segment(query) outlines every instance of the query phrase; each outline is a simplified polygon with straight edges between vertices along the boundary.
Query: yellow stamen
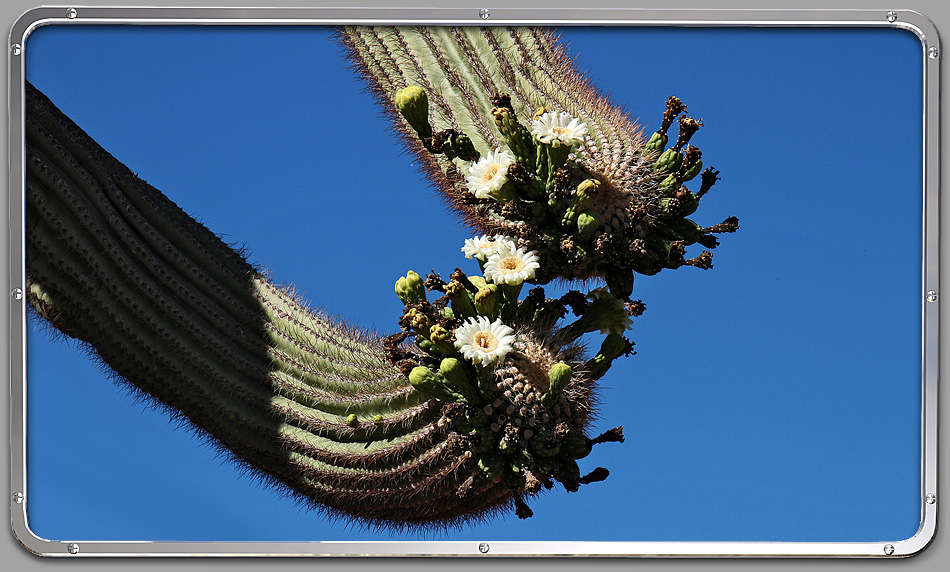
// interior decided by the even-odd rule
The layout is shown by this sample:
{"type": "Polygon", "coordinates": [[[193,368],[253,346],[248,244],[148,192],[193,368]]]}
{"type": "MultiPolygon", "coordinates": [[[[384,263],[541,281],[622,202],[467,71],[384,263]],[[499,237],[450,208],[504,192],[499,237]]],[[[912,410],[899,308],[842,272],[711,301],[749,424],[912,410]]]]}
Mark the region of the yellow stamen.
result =
{"type": "Polygon", "coordinates": [[[487,183],[493,180],[497,174],[500,169],[500,165],[495,164],[490,166],[489,166],[481,178],[482,182],[487,183]]]}
{"type": "Polygon", "coordinates": [[[521,272],[525,266],[524,262],[520,257],[510,256],[503,259],[499,262],[499,270],[506,274],[511,273],[516,273],[521,272]]]}
{"type": "Polygon", "coordinates": [[[479,331],[474,334],[473,339],[473,345],[486,353],[490,353],[496,349],[498,345],[498,341],[492,333],[488,331],[479,331]]]}

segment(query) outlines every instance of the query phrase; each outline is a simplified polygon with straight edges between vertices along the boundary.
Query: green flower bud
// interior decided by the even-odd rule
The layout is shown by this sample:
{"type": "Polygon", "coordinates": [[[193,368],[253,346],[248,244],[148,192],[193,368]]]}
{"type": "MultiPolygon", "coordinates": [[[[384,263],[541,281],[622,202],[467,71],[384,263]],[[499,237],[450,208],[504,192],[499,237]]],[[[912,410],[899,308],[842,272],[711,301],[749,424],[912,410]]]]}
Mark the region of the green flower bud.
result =
{"type": "Polygon", "coordinates": [[[534,169],[536,158],[535,147],[530,133],[520,124],[512,111],[506,107],[496,107],[491,111],[497,127],[504,138],[511,152],[523,166],[529,169],[534,169]]]}
{"type": "Polygon", "coordinates": [[[688,181],[694,178],[701,173],[703,164],[701,160],[698,160],[688,169],[683,173],[681,177],[682,181],[688,181]]]}
{"type": "Polygon", "coordinates": [[[564,439],[559,455],[563,458],[574,460],[585,457],[590,453],[591,448],[588,444],[587,438],[582,434],[578,432],[570,432],[564,439]]]}
{"type": "Polygon", "coordinates": [[[579,184],[575,192],[575,205],[582,208],[581,210],[588,208],[592,203],[598,192],[601,185],[600,181],[593,179],[586,179],[579,184]]]}
{"type": "Polygon", "coordinates": [[[673,149],[668,149],[663,152],[653,165],[653,171],[657,173],[668,172],[673,172],[677,171],[682,163],[683,157],[682,153],[673,149]]]}
{"type": "Polygon", "coordinates": [[[624,269],[610,269],[605,274],[605,280],[611,294],[615,297],[622,300],[629,298],[633,290],[634,276],[631,271],[624,269]]]}
{"type": "Polygon", "coordinates": [[[556,402],[562,391],[568,384],[571,380],[573,374],[572,369],[569,365],[562,363],[558,363],[551,367],[549,374],[549,385],[548,389],[542,396],[541,401],[543,405],[548,406],[556,402]]]}
{"type": "Polygon", "coordinates": [[[431,326],[431,322],[427,316],[416,308],[411,308],[405,315],[411,327],[418,333],[426,337],[429,335],[429,330],[431,326]]]}
{"type": "Polygon", "coordinates": [[[468,369],[460,360],[453,358],[445,358],[440,364],[440,373],[442,374],[445,384],[453,391],[462,395],[469,404],[477,404],[482,401],[476,388],[477,383],[474,379],[474,372],[468,369]]]}
{"type": "Polygon", "coordinates": [[[611,333],[605,338],[597,355],[585,364],[589,372],[589,375],[592,380],[600,379],[609,369],[612,363],[623,351],[626,347],[626,341],[622,335],[615,333],[611,333]]]}
{"type": "Polygon", "coordinates": [[[550,457],[556,455],[559,451],[561,445],[561,441],[554,438],[550,431],[546,430],[542,430],[530,440],[532,448],[537,454],[550,457]]]}
{"type": "Polygon", "coordinates": [[[437,383],[438,381],[437,375],[427,367],[423,366],[417,366],[412,369],[409,376],[410,385],[417,388],[429,386],[437,383]]]}
{"type": "Polygon", "coordinates": [[[477,464],[479,468],[490,477],[501,476],[506,464],[503,456],[489,453],[480,457],[477,464]]]}
{"type": "Polygon", "coordinates": [[[602,216],[596,211],[589,209],[582,212],[578,215],[577,222],[578,233],[577,235],[580,239],[585,240],[591,236],[602,223],[602,216]]]}
{"type": "Polygon", "coordinates": [[[676,193],[674,197],[668,197],[659,199],[656,203],[662,213],[670,217],[679,218],[691,215],[698,209],[699,201],[695,194],[683,187],[681,187],[676,193]]]}
{"type": "Polygon", "coordinates": [[[482,287],[475,296],[475,308],[478,313],[483,316],[493,317],[496,304],[496,300],[495,291],[498,287],[494,285],[482,287]]]}
{"type": "Polygon", "coordinates": [[[692,215],[698,208],[699,204],[699,200],[695,194],[684,188],[682,188],[677,192],[676,197],[680,201],[680,206],[678,210],[678,215],[682,217],[692,215]]]}
{"type": "Polygon", "coordinates": [[[628,316],[623,302],[612,295],[604,288],[598,288],[588,294],[589,304],[582,317],[562,330],[562,336],[568,342],[576,340],[585,333],[599,331],[603,334],[624,332],[632,323],[628,316]]]}
{"type": "Polygon", "coordinates": [[[423,89],[417,86],[409,86],[397,92],[394,98],[394,102],[397,108],[405,119],[421,138],[425,139],[432,136],[432,128],[428,120],[428,101],[426,93],[423,89]]]}
{"type": "Polygon", "coordinates": [[[440,325],[436,324],[429,329],[429,339],[438,350],[444,354],[450,355],[455,353],[455,349],[452,343],[453,339],[453,334],[440,325]]]}
{"type": "Polygon", "coordinates": [[[486,428],[472,430],[469,434],[477,438],[477,443],[473,446],[472,450],[477,453],[485,453],[496,446],[496,437],[493,432],[486,428]]]}
{"type": "Polygon", "coordinates": [[[478,289],[488,286],[487,280],[482,276],[477,275],[473,275],[468,277],[471,283],[478,289]]]}
{"type": "Polygon", "coordinates": [[[440,371],[448,383],[454,387],[461,387],[469,384],[469,375],[461,361],[455,358],[444,358],[440,365],[440,371]]]}
{"type": "Polygon", "coordinates": [[[378,414],[372,417],[373,424],[374,423],[379,423],[383,421],[383,416],[379,414],[378,414]]]}
{"type": "Polygon", "coordinates": [[[590,207],[594,200],[600,187],[600,181],[593,179],[588,179],[581,182],[575,191],[573,201],[571,205],[566,211],[562,219],[562,226],[569,227],[575,224],[580,213],[584,211],[590,207]]]}
{"type": "Polygon", "coordinates": [[[682,218],[671,220],[666,226],[678,239],[683,241],[687,245],[695,244],[703,235],[702,227],[690,219],[682,218]]]}
{"type": "Polygon", "coordinates": [[[359,421],[357,415],[355,414],[351,414],[347,416],[346,420],[346,424],[351,427],[356,427],[359,425],[359,421]]]}
{"type": "Polygon", "coordinates": [[[622,335],[614,333],[612,333],[605,338],[597,355],[603,355],[611,359],[618,357],[626,346],[626,341],[622,335]]]}
{"type": "Polygon", "coordinates": [[[521,449],[513,455],[515,465],[519,470],[523,467],[528,467],[529,469],[535,465],[534,457],[530,452],[525,449],[521,449]]]}
{"type": "Polygon", "coordinates": [[[668,137],[665,133],[655,132],[651,137],[645,147],[645,151],[662,151],[668,142],[668,137]]]}
{"type": "Polygon", "coordinates": [[[410,270],[406,277],[402,277],[396,281],[395,290],[397,295],[404,304],[411,304],[425,299],[425,289],[424,282],[420,275],[410,270]]]}
{"type": "Polygon", "coordinates": [[[458,280],[453,280],[446,285],[446,293],[452,304],[454,314],[457,318],[462,319],[475,316],[475,309],[472,303],[472,297],[469,291],[458,280]]]}
{"type": "Polygon", "coordinates": [[[448,142],[452,152],[457,157],[465,161],[474,161],[478,160],[480,156],[473,143],[469,137],[465,134],[461,134],[450,138],[448,142]]]}
{"type": "Polygon", "coordinates": [[[677,177],[674,174],[669,175],[659,183],[658,188],[661,192],[661,194],[666,195],[674,193],[679,184],[677,177]]]}
{"type": "Polygon", "coordinates": [[[448,401],[456,401],[460,396],[455,395],[444,386],[438,374],[435,373],[425,366],[417,366],[410,372],[409,379],[410,384],[417,390],[423,393],[448,401]]]}

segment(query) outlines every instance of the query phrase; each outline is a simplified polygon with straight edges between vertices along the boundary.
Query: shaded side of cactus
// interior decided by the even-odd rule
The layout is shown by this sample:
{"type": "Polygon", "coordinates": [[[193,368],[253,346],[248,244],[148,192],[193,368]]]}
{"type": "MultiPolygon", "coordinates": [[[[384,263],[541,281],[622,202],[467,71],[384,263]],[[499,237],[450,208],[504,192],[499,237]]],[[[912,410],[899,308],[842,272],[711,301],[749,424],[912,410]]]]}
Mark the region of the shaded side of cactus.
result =
{"type": "Polygon", "coordinates": [[[32,86],[26,86],[26,257],[28,298],[36,312],[64,334],[81,340],[116,375],[215,439],[218,445],[271,481],[329,511],[375,523],[403,525],[439,525],[511,506],[510,491],[490,481],[480,483],[463,499],[457,491],[479,469],[442,414],[442,403],[415,390],[387,358],[382,342],[310,310],[287,291],[276,286],[239,254],[106,152],[32,86]]]}
{"type": "MultiPolygon", "coordinates": [[[[739,228],[735,218],[705,228],[688,219],[718,177],[717,170],[702,170],[702,187],[693,193],[683,185],[701,173],[701,152],[689,142],[701,122],[681,114],[687,109],[677,98],[669,98],[661,130],[648,139],[630,115],[599,92],[577,68],[553,32],[544,28],[476,27],[345,27],[339,34],[357,68],[392,116],[408,147],[419,155],[429,175],[449,203],[476,232],[517,237],[526,248],[539,251],[552,270],[538,277],[541,283],[554,278],[582,279],[604,277],[609,285],[632,282],[632,273],[651,274],[685,265],[711,268],[711,252],[688,258],[685,249],[696,242],[709,249],[719,244],[713,234],[739,228]],[[496,152],[510,153],[515,163],[508,168],[508,183],[490,197],[473,192],[466,182],[479,158],[496,152]],[[539,139],[534,127],[559,115],[579,125],[577,143],[565,146],[539,139]],[[680,134],[669,149],[667,130],[676,122],[680,134]]],[[[626,300],[622,285],[617,294],[626,300]]]]}

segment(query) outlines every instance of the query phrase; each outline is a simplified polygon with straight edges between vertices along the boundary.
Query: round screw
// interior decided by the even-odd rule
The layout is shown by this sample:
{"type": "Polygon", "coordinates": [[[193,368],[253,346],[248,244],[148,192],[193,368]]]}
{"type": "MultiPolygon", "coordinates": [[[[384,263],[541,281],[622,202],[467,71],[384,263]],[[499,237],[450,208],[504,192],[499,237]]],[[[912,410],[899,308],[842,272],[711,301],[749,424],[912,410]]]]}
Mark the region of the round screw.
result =
{"type": "Polygon", "coordinates": [[[932,505],[936,503],[936,495],[933,493],[928,493],[925,498],[926,503],[932,505]]]}
{"type": "Polygon", "coordinates": [[[895,552],[895,548],[892,544],[888,544],[884,546],[884,552],[887,556],[891,555],[895,552]]]}
{"type": "MultiPolygon", "coordinates": [[[[67,18],[71,19],[75,19],[76,18],[78,14],[76,9],[71,7],[66,9],[65,13],[66,13],[67,18]]],[[[77,545],[77,549],[78,551],[78,547],[77,545]]]]}
{"type": "Polygon", "coordinates": [[[22,492],[17,492],[13,494],[13,502],[16,504],[22,504],[24,500],[24,496],[22,492]]]}
{"type": "Polygon", "coordinates": [[[936,291],[931,290],[927,292],[926,298],[928,302],[936,302],[937,300],[937,295],[936,291]]]}
{"type": "Polygon", "coordinates": [[[488,543],[487,542],[483,542],[478,545],[478,550],[482,553],[488,553],[490,549],[490,547],[488,543]]]}
{"type": "Polygon", "coordinates": [[[896,11],[890,11],[886,13],[886,18],[888,22],[893,23],[898,19],[898,15],[896,11]]]}
{"type": "Polygon", "coordinates": [[[930,47],[928,51],[928,56],[932,59],[937,59],[939,55],[939,51],[937,47],[930,47]]]}
{"type": "Polygon", "coordinates": [[[16,43],[12,44],[10,50],[12,55],[16,56],[20,55],[22,51],[22,47],[20,44],[16,43]]]}
{"type": "Polygon", "coordinates": [[[74,555],[79,553],[80,549],[79,545],[76,543],[69,543],[67,547],[67,550],[69,553],[74,555]]]}
{"type": "Polygon", "coordinates": [[[14,288],[11,292],[11,297],[15,300],[21,300],[23,297],[23,290],[20,288],[14,288]]]}
{"type": "Polygon", "coordinates": [[[484,20],[486,20],[490,18],[490,12],[487,8],[483,8],[479,10],[479,17],[484,20]]]}

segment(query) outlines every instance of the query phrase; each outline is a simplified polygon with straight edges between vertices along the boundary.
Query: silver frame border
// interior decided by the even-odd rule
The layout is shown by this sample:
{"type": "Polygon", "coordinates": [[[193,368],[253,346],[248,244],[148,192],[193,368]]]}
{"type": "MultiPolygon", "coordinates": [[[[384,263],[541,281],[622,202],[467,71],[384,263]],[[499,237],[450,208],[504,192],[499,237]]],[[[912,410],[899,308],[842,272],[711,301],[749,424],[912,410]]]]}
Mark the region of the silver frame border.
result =
{"type": "Polygon", "coordinates": [[[924,225],[921,305],[923,332],[922,379],[921,526],[913,537],[880,542],[702,542],[680,541],[654,542],[551,542],[493,541],[487,554],[480,552],[478,541],[358,542],[184,542],[49,540],[38,537],[29,528],[25,511],[29,497],[26,487],[26,298],[10,297],[11,488],[9,494],[13,533],[26,549],[38,555],[74,557],[107,556],[611,556],[813,557],[818,556],[881,557],[911,556],[925,549],[936,533],[937,505],[926,502],[926,495],[937,494],[937,423],[939,344],[939,304],[942,299],[939,282],[940,116],[940,64],[942,49],[935,25],[921,13],[905,10],[860,10],[548,9],[541,14],[538,10],[492,8],[490,20],[481,19],[478,8],[427,9],[413,8],[197,8],[75,7],[75,18],[67,17],[67,6],[34,8],[15,21],[8,39],[9,183],[10,289],[25,289],[24,220],[24,81],[26,41],[33,30],[43,25],[124,24],[167,25],[199,24],[212,25],[558,25],[720,27],[893,27],[911,31],[921,40],[923,73],[923,137],[924,225]],[[930,303],[927,292],[935,292],[940,298],[930,303]],[[13,45],[22,47],[15,56],[13,45]],[[78,545],[75,555],[69,548],[78,545]],[[935,49],[938,57],[928,56],[935,49]]]}

